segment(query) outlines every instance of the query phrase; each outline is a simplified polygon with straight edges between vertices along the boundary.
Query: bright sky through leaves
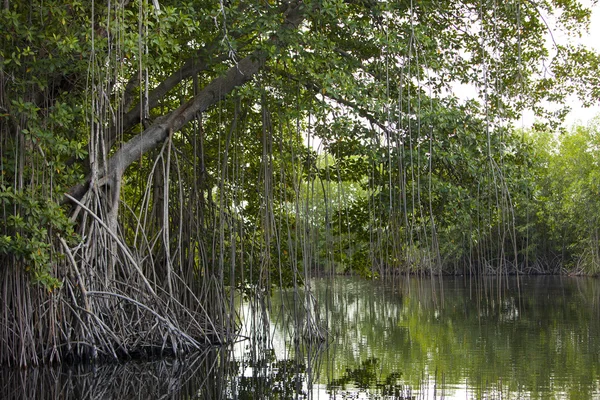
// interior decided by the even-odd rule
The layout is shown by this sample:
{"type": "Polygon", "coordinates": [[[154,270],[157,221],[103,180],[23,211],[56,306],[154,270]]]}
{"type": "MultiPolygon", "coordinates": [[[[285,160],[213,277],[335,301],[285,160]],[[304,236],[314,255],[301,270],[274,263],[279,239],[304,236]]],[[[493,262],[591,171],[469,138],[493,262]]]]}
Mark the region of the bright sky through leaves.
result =
{"type": "MultiPolygon", "coordinates": [[[[577,124],[581,124],[585,125],[593,118],[600,115],[600,99],[596,99],[594,106],[587,108],[583,107],[580,101],[575,96],[571,96],[571,110],[565,120],[564,124],[567,128],[577,124]]],[[[589,0],[583,0],[583,5],[592,9],[592,13],[590,25],[588,33],[583,35],[580,39],[575,40],[575,43],[580,43],[593,49],[600,52],[600,4],[594,4],[589,0]]],[[[536,121],[532,112],[526,112],[523,116],[521,123],[524,128],[530,126],[536,121]]],[[[563,34],[553,31],[553,36],[557,43],[562,44],[566,39],[563,34]]],[[[553,46],[552,41],[549,35],[548,39],[549,45],[553,46]]]]}

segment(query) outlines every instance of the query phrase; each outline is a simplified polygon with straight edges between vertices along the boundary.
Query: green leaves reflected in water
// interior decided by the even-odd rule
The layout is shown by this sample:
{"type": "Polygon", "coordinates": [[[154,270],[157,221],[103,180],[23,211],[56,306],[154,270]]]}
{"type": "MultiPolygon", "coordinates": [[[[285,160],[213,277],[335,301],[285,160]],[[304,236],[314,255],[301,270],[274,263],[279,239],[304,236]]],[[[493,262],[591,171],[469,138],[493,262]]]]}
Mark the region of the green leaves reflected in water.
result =
{"type": "Polygon", "coordinates": [[[393,283],[370,282],[336,277],[333,281],[315,281],[313,289],[320,303],[319,315],[326,320],[333,335],[328,351],[327,361],[323,363],[320,383],[339,388],[375,389],[390,376],[397,380],[397,384],[422,391],[444,390],[445,398],[464,398],[466,391],[472,399],[489,397],[494,393],[502,393],[502,398],[582,398],[600,398],[600,333],[599,280],[593,279],[546,277],[525,278],[518,281],[513,278],[474,280],[462,278],[408,279],[402,278],[393,283]]]}
{"type": "Polygon", "coordinates": [[[355,368],[347,368],[341,377],[333,379],[327,384],[327,392],[334,397],[352,397],[353,389],[347,390],[348,386],[355,388],[363,392],[374,391],[378,395],[388,397],[399,400],[406,399],[413,399],[414,397],[411,393],[411,389],[400,382],[401,374],[393,372],[385,376],[381,376],[379,369],[380,367],[380,361],[375,357],[369,358],[362,362],[355,368]]]}
{"type": "Polygon", "coordinates": [[[238,376],[232,376],[231,382],[231,390],[230,395],[234,398],[242,400],[257,399],[307,399],[307,393],[304,387],[304,383],[307,379],[306,372],[307,374],[305,363],[290,359],[277,360],[274,355],[273,351],[265,351],[254,361],[248,358],[242,358],[242,361],[238,362],[238,376]]]}
{"type": "Polygon", "coordinates": [[[264,321],[268,329],[256,322],[255,339],[240,343],[239,353],[228,348],[210,349],[200,355],[182,360],[162,360],[153,362],[22,370],[0,369],[0,398],[105,399],[329,399],[600,399],[600,281],[596,279],[541,277],[517,280],[504,278],[472,281],[462,278],[411,279],[399,278],[394,282],[383,283],[337,277],[333,280],[317,280],[310,282],[319,308],[314,312],[332,333],[328,344],[293,340],[296,334],[290,312],[280,316],[281,304],[292,304],[293,292],[276,292],[271,302],[271,312],[264,321]]]}

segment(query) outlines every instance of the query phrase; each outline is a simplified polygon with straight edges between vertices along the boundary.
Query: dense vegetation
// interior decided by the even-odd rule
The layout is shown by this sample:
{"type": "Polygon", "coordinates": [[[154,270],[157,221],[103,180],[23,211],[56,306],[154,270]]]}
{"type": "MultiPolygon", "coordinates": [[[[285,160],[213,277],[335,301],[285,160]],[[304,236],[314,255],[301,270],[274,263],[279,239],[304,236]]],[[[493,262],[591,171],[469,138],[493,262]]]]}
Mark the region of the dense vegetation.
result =
{"type": "Polygon", "coordinates": [[[5,0],[0,15],[0,252],[1,268],[0,362],[23,365],[48,361],[125,357],[165,351],[176,353],[230,340],[235,330],[231,301],[235,287],[249,294],[265,293],[273,285],[297,286],[314,273],[353,271],[369,276],[402,273],[455,273],[598,272],[597,126],[583,127],[554,139],[562,112],[546,113],[539,106],[544,100],[560,103],[573,90],[588,104],[598,98],[599,55],[568,43],[546,48],[546,15],[556,16],[556,29],[576,35],[588,24],[590,12],[574,0],[510,2],[473,1],[399,2],[306,0],[249,2],[202,0],[188,1],[42,2],[5,0]],[[515,132],[512,123],[527,107],[537,110],[545,123],[532,132],[515,132]],[[475,100],[461,101],[451,93],[462,84],[479,91],[475,100]]]}

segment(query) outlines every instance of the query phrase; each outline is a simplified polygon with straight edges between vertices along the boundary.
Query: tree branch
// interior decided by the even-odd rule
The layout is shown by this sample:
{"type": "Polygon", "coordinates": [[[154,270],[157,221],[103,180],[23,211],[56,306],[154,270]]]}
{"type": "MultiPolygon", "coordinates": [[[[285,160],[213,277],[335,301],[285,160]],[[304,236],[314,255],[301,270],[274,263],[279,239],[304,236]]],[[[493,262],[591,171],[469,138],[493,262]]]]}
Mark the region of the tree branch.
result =
{"type": "MultiPolygon", "coordinates": [[[[121,178],[126,168],[148,151],[152,150],[165,140],[171,133],[179,130],[197,115],[222,100],[236,88],[248,82],[265,64],[268,58],[268,52],[261,50],[257,50],[252,53],[227,70],[225,74],[215,79],[205,87],[187,102],[168,114],[154,122],[151,126],[125,143],[108,161],[107,168],[99,171],[99,184],[110,182],[121,178]]],[[[271,37],[271,41],[279,48],[287,46],[286,37],[283,33],[288,30],[295,29],[300,25],[304,17],[302,0],[293,0],[285,5],[283,15],[285,19],[278,34],[271,37]]],[[[86,183],[75,186],[70,192],[70,196],[80,200],[89,188],[91,177],[88,177],[86,183]]],[[[169,90],[167,85],[159,89],[165,93],[169,90]]],[[[177,78],[173,78],[170,82],[174,82],[177,78]]],[[[137,119],[140,113],[135,113],[137,119]]]]}
{"type": "MultiPolygon", "coordinates": [[[[195,58],[191,58],[186,61],[181,68],[174,72],[160,83],[160,84],[149,93],[148,98],[148,109],[152,109],[156,107],[161,99],[170,91],[183,80],[191,77],[208,68],[209,64],[199,53],[195,58]]],[[[127,131],[136,124],[141,122],[140,120],[139,101],[135,106],[131,107],[123,116],[120,122],[120,129],[127,131]]],[[[108,145],[107,147],[110,148],[114,145],[116,136],[116,126],[112,126],[110,130],[108,145]]],[[[217,62],[221,62],[227,59],[227,55],[222,54],[213,59],[217,62]]],[[[216,44],[202,50],[206,52],[216,48],[216,44]]]]}
{"type": "Polygon", "coordinates": [[[356,103],[343,97],[339,94],[328,91],[324,92],[322,87],[312,81],[305,80],[303,81],[286,72],[280,71],[275,72],[287,79],[297,81],[310,91],[316,94],[321,94],[326,97],[335,102],[351,109],[359,116],[369,121],[372,125],[376,126],[388,135],[392,133],[389,127],[386,126],[367,110],[356,103]]]}

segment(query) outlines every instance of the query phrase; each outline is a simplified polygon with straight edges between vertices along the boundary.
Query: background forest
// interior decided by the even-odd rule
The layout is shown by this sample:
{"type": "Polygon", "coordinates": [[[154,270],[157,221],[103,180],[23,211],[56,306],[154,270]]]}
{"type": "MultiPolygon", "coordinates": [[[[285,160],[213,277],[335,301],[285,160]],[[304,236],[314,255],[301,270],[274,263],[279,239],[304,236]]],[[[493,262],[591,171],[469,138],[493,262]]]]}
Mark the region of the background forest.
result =
{"type": "Polygon", "coordinates": [[[566,111],[545,112],[541,103],[561,104],[573,92],[588,106],[600,98],[600,56],[588,49],[567,43],[547,45],[547,16],[552,16],[557,30],[575,38],[589,23],[590,11],[575,1],[442,1],[304,0],[247,2],[227,1],[71,1],[49,2],[5,0],[0,15],[0,247],[1,273],[0,362],[23,365],[66,359],[114,358],[167,349],[174,353],[229,340],[234,335],[233,288],[250,295],[268,292],[273,285],[298,287],[310,277],[326,273],[357,273],[371,278],[397,274],[459,274],[596,273],[600,271],[598,220],[600,213],[600,120],[566,131],[558,129],[566,111]],[[541,122],[528,129],[515,129],[515,121],[528,108],[536,111],[541,122]],[[477,99],[462,101],[454,92],[462,84],[478,90],[477,99]]]}

